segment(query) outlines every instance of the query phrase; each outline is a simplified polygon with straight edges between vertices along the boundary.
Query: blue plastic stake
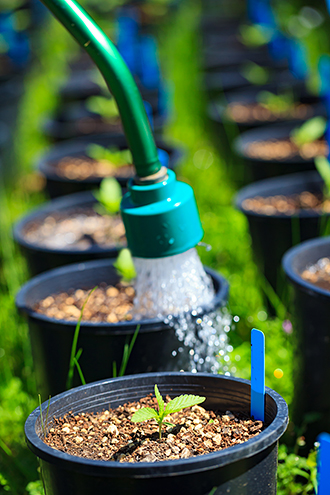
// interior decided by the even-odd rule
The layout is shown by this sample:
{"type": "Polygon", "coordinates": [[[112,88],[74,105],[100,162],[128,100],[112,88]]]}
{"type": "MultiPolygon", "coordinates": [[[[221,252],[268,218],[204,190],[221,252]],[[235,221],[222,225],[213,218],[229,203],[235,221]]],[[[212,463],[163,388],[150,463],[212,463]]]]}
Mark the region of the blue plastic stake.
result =
{"type": "Polygon", "coordinates": [[[317,440],[320,444],[318,455],[318,495],[329,495],[330,491],[330,435],[327,433],[322,433],[318,436],[317,440]]]}
{"type": "MultiPolygon", "coordinates": [[[[330,57],[328,54],[325,54],[320,57],[318,65],[319,75],[320,75],[321,85],[320,92],[323,97],[326,106],[328,117],[330,114],[330,57]]],[[[329,116],[328,118],[328,123],[326,131],[326,139],[329,146],[330,142],[330,133],[329,116]]],[[[328,159],[330,156],[329,152],[328,159]]]]}
{"type": "Polygon", "coordinates": [[[251,334],[251,408],[250,413],[254,418],[256,420],[264,421],[265,397],[265,338],[264,333],[256,329],[252,329],[251,334]]]}

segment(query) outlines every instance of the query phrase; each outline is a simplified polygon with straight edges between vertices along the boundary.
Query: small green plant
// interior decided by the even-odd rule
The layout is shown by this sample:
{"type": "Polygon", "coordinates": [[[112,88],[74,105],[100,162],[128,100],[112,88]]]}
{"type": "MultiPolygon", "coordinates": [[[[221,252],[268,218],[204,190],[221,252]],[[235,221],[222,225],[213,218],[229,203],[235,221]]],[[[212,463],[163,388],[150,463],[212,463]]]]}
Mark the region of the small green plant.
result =
{"type": "Polygon", "coordinates": [[[272,31],[261,25],[253,24],[255,25],[241,25],[239,29],[240,33],[240,39],[243,44],[249,47],[258,47],[264,45],[270,41],[272,35],[272,31]]]}
{"type": "Polygon", "coordinates": [[[87,109],[94,113],[98,114],[107,119],[113,120],[119,118],[119,113],[117,105],[114,98],[110,98],[101,96],[90,96],[86,101],[86,105],[87,109]]]}
{"type": "Polygon", "coordinates": [[[310,143],[322,137],[325,131],[327,126],[327,122],[325,118],[321,116],[316,116],[304,122],[301,126],[296,128],[291,132],[290,137],[291,141],[299,148],[305,144],[310,143]]]}
{"type": "Polygon", "coordinates": [[[166,404],[166,406],[156,384],[155,385],[155,394],[158,404],[159,408],[158,413],[155,409],[148,407],[142,408],[134,413],[131,419],[134,422],[141,422],[152,419],[156,420],[159,426],[159,440],[161,440],[162,425],[173,426],[173,424],[168,422],[164,421],[165,417],[170,414],[181,411],[182,409],[196,405],[202,403],[207,399],[205,397],[190,395],[183,395],[176,397],[166,404]]]}
{"type": "Polygon", "coordinates": [[[117,365],[115,361],[113,363],[113,376],[114,378],[118,376],[119,377],[124,376],[131,353],[133,348],[140,329],[140,325],[137,325],[136,329],[133,335],[130,343],[126,342],[124,346],[124,348],[122,360],[120,368],[118,374],[117,371],[117,365]]]}
{"type": "Polygon", "coordinates": [[[47,428],[49,412],[50,402],[51,397],[49,395],[47,408],[45,422],[43,421],[42,406],[41,396],[42,395],[38,394],[39,403],[40,415],[41,426],[43,433],[43,434],[45,438],[47,434],[47,428]]]}
{"type": "Polygon", "coordinates": [[[109,149],[94,143],[87,146],[86,151],[87,155],[91,158],[97,161],[105,161],[115,167],[120,167],[124,165],[131,164],[132,162],[132,157],[131,153],[128,149],[120,150],[114,147],[110,148],[109,149]]]}
{"type": "Polygon", "coordinates": [[[127,248],[123,248],[120,252],[113,266],[114,266],[124,282],[129,282],[136,277],[136,272],[131,254],[130,250],[127,248]]]}
{"type": "Polygon", "coordinates": [[[262,85],[267,83],[269,79],[270,75],[269,70],[251,61],[243,65],[242,70],[241,68],[241,73],[251,84],[256,85],[262,85]]]}
{"type": "Polygon", "coordinates": [[[315,158],[314,162],[317,170],[321,176],[324,182],[325,187],[324,190],[324,195],[326,198],[330,198],[330,163],[328,159],[324,156],[319,156],[315,158]]]}
{"type": "Polygon", "coordinates": [[[294,107],[294,98],[292,94],[293,93],[289,93],[278,95],[268,91],[260,91],[257,96],[257,100],[259,104],[270,111],[274,114],[280,114],[286,112],[290,110],[294,107]]]}
{"type": "Polygon", "coordinates": [[[71,389],[73,380],[74,371],[74,367],[76,367],[82,383],[84,386],[86,383],[81,368],[78,361],[82,353],[82,349],[77,350],[76,352],[82,318],[85,307],[91,295],[97,288],[96,285],[89,293],[86,299],[83,304],[75,329],[71,350],[69,368],[66,385],[66,389],[71,389]]]}
{"type": "MultiPolygon", "coordinates": [[[[98,190],[94,192],[94,195],[98,201],[102,206],[108,214],[112,215],[119,212],[122,195],[122,190],[120,185],[116,179],[112,177],[108,177],[103,179],[98,190]]],[[[96,204],[96,210],[98,210],[98,204],[96,204]]],[[[104,213],[104,211],[100,211],[100,213],[104,213]]]]}

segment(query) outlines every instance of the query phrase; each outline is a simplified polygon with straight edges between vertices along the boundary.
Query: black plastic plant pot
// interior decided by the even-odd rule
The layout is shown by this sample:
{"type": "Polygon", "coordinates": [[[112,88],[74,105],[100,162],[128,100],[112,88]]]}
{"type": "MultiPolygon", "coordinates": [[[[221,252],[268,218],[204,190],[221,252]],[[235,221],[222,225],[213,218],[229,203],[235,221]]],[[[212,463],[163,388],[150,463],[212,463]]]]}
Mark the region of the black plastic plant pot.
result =
{"type": "Polygon", "coordinates": [[[295,425],[303,428],[303,434],[306,438],[307,448],[311,448],[316,437],[321,432],[330,430],[330,396],[329,392],[330,372],[330,292],[314,285],[301,277],[302,272],[309,266],[315,263],[321,258],[330,256],[330,237],[324,237],[305,242],[289,250],[283,258],[283,266],[285,273],[293,287],[294,317],[294,324],[293,329],[295,337],[294,374],[294,397],[292,407],[292,418],[295,425]]]}
{"type": "MultiPolygon", "coordinates": [[[[99,260],[78,264],[68,265],[39,275],[26,283],[17,295],[16,304],[19,310],[28,316],[30,338],[38,388],[42,392],[44,397],[52,396],[65,390],[69,367],[71,350],[76,321],[58,320],[43,315],[33,310],[37,302],[55,293],[76,289],[90,289],[103,283],[113,285],[119,281],[119,276],[113,266],[113,260],[99,260]]],[[[175,329],[159,319],[144,319],[119,322],[115,324],[107,323],[95,323],[82,321],[79,336],[78,347],[83,350],[79,362],[87,383],[112,376],[113,364],[115,361],[119,370],[121,364],[125,345],[130,342],[138,324],[141,326],[126,369],[127,374],[155,371],[177,371],[187,368],[189,361],[189,347],[183,347],[176,334],[175,329]]],[[[226,304],[228,293],[228,283],[222,276],[208,269],[212,279],[215,291],[215,295],[210,305],[205,311],[210,312],[226,304]]],[[[77,373],[74,378],[74,384],[78,386],[81,382],[77,373]]]]}
{"type": "Polygon", "coordinates": [[[304,158],[299,154],[290,157],[279,159],[272,157],[268,159],[252,156],[249,150],[251,144],[257,143],[261,143],[265,141],[289,140],[291,131],[302,124],[298,121],[293,122],[273,124],[249,130],[243,133],[233,141],[232,147],[234,152],[239,158],[244,159],[244,180],[245,184],[255,181],[278,176],[306,171],[315,170],[314,157],[308,158],[304,158]]]}
{"type": "Polygon", "coordinates": [[[303,82],[298,80],[287,70],[273,68],[268,65],[263,67],[269,71],[269,78],[260,84],[252,84],[243,74],[243,66],[232,68],[231,67],[208,73],[207,72],[204,78],[204,87],[208,95],[212,98],[225,93],[243,88],[256,87],[262,89],[269,84],[284,87],[299,86],[303,87],[303,82]]]}
{"type": "MultiPolygon", "coordinates": [[[[285,122],[292,120],[292,114],[269,114],[265,108],[264,114],[260,113],[259,119],[255,117],[248,119],[243,115],[235,121],[228,112],[228,108],[235,104],[245,106],[253,105],[258,103],[258,96],[261,90],[257,88],[249,88],[238,91],[229,91],[226,95],[213,100],[208,105],[207,112],[208,116],[217,129],[221,126],[231,127],[238,132],[243,132],[255,127],[274,123],[285,122]]],[[[301,88],[292,88],[294,95],[295,102],[302,105],[299,113],[295,112],[295,119],[302,122],[316,116],[320,115],[326,117],[326,107],[319,97],[310,95],[305,91],[301,91],[301,88]]],[[[266,90],[276,94],[280,94],[281,88],[275,85],[269,85],[266,90]]]]}
{"type": "MultiPolygon", "coordinates": [[[[57,170],[57,165],[61,159],[68,157],[87,157],[86,151],[89,144],[95,143],[107,148],[127,149],[126,139],[124,135],[116,134],[118,135],[103,135],[63,142],[53,146],[39,161],[38,166],[39,171],[46,177],[46,188],[49,195],[52,198],[78,192],[94,189],[97,188],[104,177],[92,177],[82,180],[70,179],[59,174],[57,170]]],[[[174,169],[183,157],[183,152],[181,148],[173,146],[164,142],[161,138],[156,138],[156,144],[158,148],[167,152],[169,156],[168,168],[174,169]]],[[[128,179],[134,175],[134,170],[128,175],[121,174],[120,169],[118,169],[118,174],[116,174],[116,178],[124,189],[128,179]]]]}
{"type": "MultiPolygon", "coordinates": [[[[54,117],[46,119],[43,126],[43,132],[48,138],[54,142],[58,142],[70,139],[102,134],[117,133],[123,133],[122,124],[119,117],[112,120],[104,118],[103,116],[88,109],[84,101],[76,101],[78,102],[64,103],[57,111],[54,117]]],[[[152,114],[152,121],[154,132],[161,135],[166,119],[166,115],[161,115],[158,110],[158,97],[154,96],[147,99],[150,106],[150,111],[152,114]]]]}
{"type": "Polygon", "coordinates": [[[329,217],[330,213],[321,213],[311,209],[302,210],[289,216],[284,213],[268,214],[247,210],[244,206],[244,201],[255,197],[282,196],[291,196],[306,191],[320,195],[323,190],[323,182],[318,173],[314,171],[263,180],[249,185],[240,190],[235,199],[235,206],[247,217],[251,237],[254,256],[260,270],[277,293],[282,296],[284,285],[284,279],[281,269],[281,259],[285,252],[294,245],[306,240],[321,235],[329,217]]]}
{"type": "MultiPolygon", "coordinates": [[[[182,493],[192,495],[224,495],[229,493],[233,495],[276,495],[277,447],[278,441],[285,431],[288,423],[288,409],[285,400],[271,389],[267,388],[265,403],[265,422],[267,426],[260,434],[244,443],[212,453],[185,459],[162,461],[151,463],[120,463],[112,461],[98,461],[72,456],[54,449],[44,443],[40,419],[40,412],[37,408],[28,418],[25,425],[25,433],[28,446],[40,460],[42,474],[46,495],[94,495],[97,486],[97,493],[110,493],[114,495],[144,495],[148,493],[163,495],[182,493]]],[[[202,406],[209,410],[216,410],[249,413],[250,399],[250,381],[225,376],[200,373],[154,373],[107,380],[76,388],[50,399],[49,418],[59,418],[70,411],[74,414],[101,411],[109,407],[114,408],[130,401],[135,401],[154,392],[154,384],[157,384],[161,393],[172,397],[184,394],[201,395],[207,397],[202,406]]],[[[43,417],[45,422],[47,403],[43,403],[43,417]]]]}
{"type": "Polygon", "coordinates": [[[15,224],[13,232],[14,237],[27,261],[30,274],[35,275],[48,270],[72,263],[77,263],[90,260],[106,258],[113,258],[117,257],[119,250],[127,245],[117,245],[106,247],[92,242],[86,249],[79,249],[68,244],[66,248],[59,249],[42,245],[28,240],[26,234],[29,227],[33,224],[41,224],[48,215],[65,216],[67,212],[68,218],[71,212],[78,212],[85,215],[86,210],[92,209],[98,202],[92,191],[87,191],[58,198],[47,203],[36,209],[24,217],[15,224]]]}

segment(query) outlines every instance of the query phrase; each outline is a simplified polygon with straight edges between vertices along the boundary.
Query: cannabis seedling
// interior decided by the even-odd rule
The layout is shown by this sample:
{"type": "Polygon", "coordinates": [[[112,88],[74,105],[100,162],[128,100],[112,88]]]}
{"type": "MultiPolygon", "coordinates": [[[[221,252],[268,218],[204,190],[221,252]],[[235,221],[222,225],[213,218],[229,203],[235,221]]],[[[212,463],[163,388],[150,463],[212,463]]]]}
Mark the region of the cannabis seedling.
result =
{"type": "Polygon", "coordinates": [[[251,61],[244,64],[241,70],[241,74],[253,85],[262,85],[267,83],[269,79],[270,75],[269,70],[251,61]]]}
{"type": "Polygon", "coordinates": [[[279,114],[284,113],[290,110],[294,107],[294,101],[293,94],[287,93],[279,95],[273,93],[268,91],[260,91],[257,96],[257,100],[259,104],[270,111],[275,115],[279,114]]]}
{"type": "Polygon", "coordinates": [[[120,185],[116,179],[112,177],[108,177],[103,179],[98,190],[94,192],[94,195],[99,202],[95,205],[95,209],[99,214],[104,214],[104,210],[108,215],[113,215],[119,212],[121,200],[122,200],[122,190],[120,185]]]}
{"type": "Polygon", "coordinates": [[[132,162],[132,157],[131,153],[129,149],[125,149],[121,150],[115,147],[107,148],[104,147],[95,143],[92,143],[87,146],[86,151],[87,155],[91,158],[97,161],[103,161],[107,162],[111,165],[116,168],[133,163],[132,162]]]}
{"type": "Polygon", "coordinates": [[[130,421],[137,422],[141,422],[152,419],[156,420],[159,426],[159,439],[161,440],[162,423],[168,426],[173,426],[173,424],[165,421],[164,420],[165,417],[170,414],[181,411],[182,409],[196,405],[202,403],[207,399],[205,397],[190,395],[183,395],[176,397],[166,404],[166,406],[156,384],[155,385],[155,395],[158,403],[159,409],[158,413],[155,409],[148,407],[142,408],[135,412],[132,417],[130,421]]]}
{"type": "Polygon", "coordinates": [[[325,188],[324,195],[326,198],[330,198],[330,163],[328,159],[324,156],[319,156],[315,158],[314,162],[317,170],[321,176],[324,182],[325,188]]]}
{"type": "Polygon", "coordinates": [[[129,282],[136,277],[136,272],[131,254],[130,250],[127,248],[123,248],[120,252],[116,260],[113,265],[116,268],[117,272],[122,278],[123,282],[129,282]]]}
{"type": "Polygon", "coordinates": [[[290,137],[291,141],[299,148],[305,144],[310,143],[322,137],[325,131],[327,126],[327,122],[325,118],[321,116],[317,116],[304,122],[300,127],[296,128],[291,132],[290,137]]]}

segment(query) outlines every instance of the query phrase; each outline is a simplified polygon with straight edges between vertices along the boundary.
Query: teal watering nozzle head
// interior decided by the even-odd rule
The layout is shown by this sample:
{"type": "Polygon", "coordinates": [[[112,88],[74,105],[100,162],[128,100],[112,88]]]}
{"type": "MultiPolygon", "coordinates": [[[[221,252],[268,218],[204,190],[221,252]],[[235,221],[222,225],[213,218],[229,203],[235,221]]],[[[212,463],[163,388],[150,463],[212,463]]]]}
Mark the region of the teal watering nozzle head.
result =
{"type": "Polygon", "coordinates": [[[160,258],[182,253],[197,245],[203,235],[202,229],[192,188],[183,182],[177,181],[174,172],[162,167],[155,142],[141,96],[130,71],[115,46],[76,0],[41,0],[62,23],[89,54],[100,70],[117,104],[137,175],[135,179],[129,182],[128,192],[123,199],[121,209],[127,235],[128,245],[134,256],[144,258],[160,258]]]}
{"type": "Polygon", "coordinates": [[[128,185],[128,192],[124,195],[121,206],[121,212],[126,231],[127,242],[133,256],[144,258],[158,258],[176,255],[196,246],[203,236],[203,232],[194,195],[193,190],[188,184],[176,180],[175,172],[168,170],[166,176],[161,178],[159,182],[151,184],[136,183],[131,179],[128,185]]]}

